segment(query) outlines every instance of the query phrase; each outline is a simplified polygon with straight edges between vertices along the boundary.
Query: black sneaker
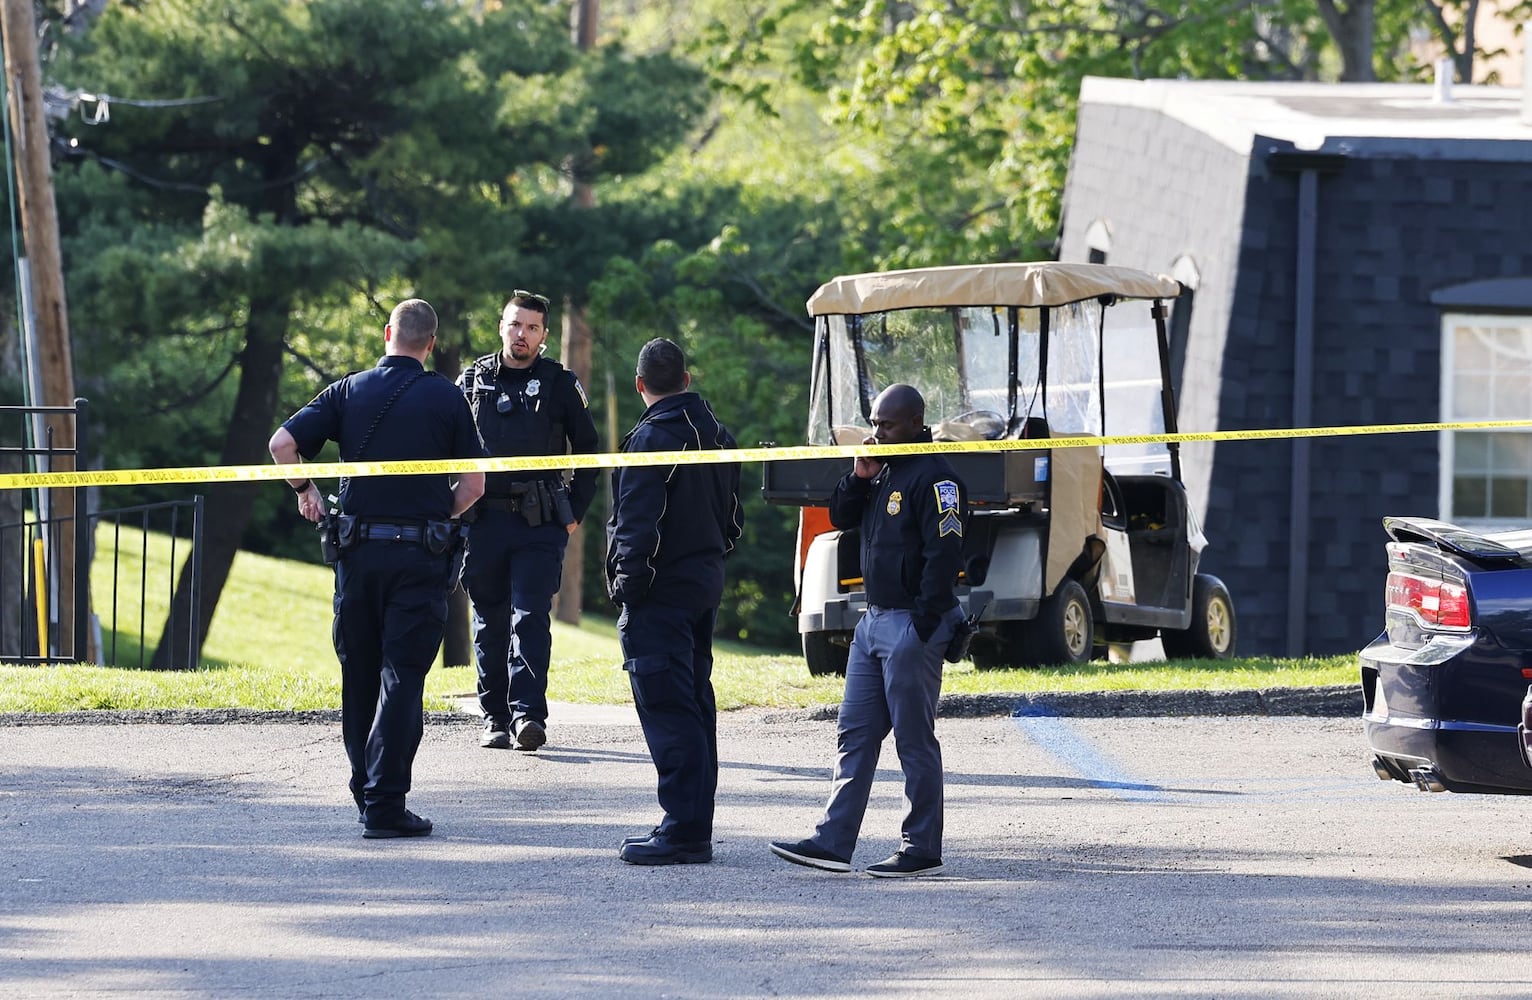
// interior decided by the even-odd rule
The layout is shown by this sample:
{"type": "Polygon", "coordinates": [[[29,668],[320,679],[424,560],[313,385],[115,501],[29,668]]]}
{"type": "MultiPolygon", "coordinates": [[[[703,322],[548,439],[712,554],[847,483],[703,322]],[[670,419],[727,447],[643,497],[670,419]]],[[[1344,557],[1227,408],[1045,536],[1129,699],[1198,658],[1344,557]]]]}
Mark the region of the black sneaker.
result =
{"type": "Polygon", "coordinates": [[[429,819],[419,816],[408,810],[404,810],[402,815],[390,820],[364,826],[362,836],[367,839],[380,839],[427,836],[432,832],[433,824],[429,819]]]}
{"type": "Polygon", "coordinates": [[[510,729],[508,721],[499,720],[488,718],[485,722],[480,743],[481,747],[495,749],[509,749],[511,744],[510,729]]]}
{"type": "Polygon", "coordinates": [[[941,873],[945,868],[941,858],[927,858],[915,856],[903,851],[899,851],[883,861],[867,867],[866,873],[874,877],[887,878],[902,878],[928,876],[941,873]]]}
{"type": "Polygon", "coordinates": [[[832,872],[849,872],[851,868],[850,859],[836,855],[820,847],[811,838],[796,842],[769,842],[769,848],[772,853],[793,863],[832,872]]]}
{"type": "Polygon", "coordinates": [[[528,752],[534,752],[546,743],[546,734],[544,726],[535,720],[524,718],[516,728],[516,750],[528,752]]]}

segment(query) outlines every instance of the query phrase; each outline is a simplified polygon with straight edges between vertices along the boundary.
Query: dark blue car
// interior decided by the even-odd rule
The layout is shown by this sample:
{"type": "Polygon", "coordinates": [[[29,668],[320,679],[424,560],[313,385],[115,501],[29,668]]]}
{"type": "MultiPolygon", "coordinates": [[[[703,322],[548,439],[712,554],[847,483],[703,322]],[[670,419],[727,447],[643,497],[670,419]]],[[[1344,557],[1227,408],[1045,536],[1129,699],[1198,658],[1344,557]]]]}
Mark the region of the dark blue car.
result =
{"type": "Polygon", "coordinates": [[[1523,758],[1520,725],[1532,675],[1532,530],[1482,533],[1427,518],[1389,517],[1382,523],[1389,536],[1385,631],[1360,653],[1365,730],[1378,777],[1412,784],[1422,790],[1502,794],[1532,794],[1532,769],[1523,758]]]}

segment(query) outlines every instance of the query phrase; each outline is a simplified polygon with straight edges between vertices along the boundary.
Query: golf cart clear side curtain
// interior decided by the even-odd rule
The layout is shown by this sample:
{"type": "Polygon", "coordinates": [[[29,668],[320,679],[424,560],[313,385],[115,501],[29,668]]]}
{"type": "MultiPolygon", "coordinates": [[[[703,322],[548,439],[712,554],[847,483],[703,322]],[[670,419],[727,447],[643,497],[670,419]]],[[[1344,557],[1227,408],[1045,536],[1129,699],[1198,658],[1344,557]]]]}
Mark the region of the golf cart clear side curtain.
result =
{"type": "MultiPolygon", "coordinates": [[[[1162,434],[1166,431],[1161,352],[1162,348],[1152,301],[1120,301],[1106,310],[1102,328],[1102,372],[1107,414],[1103,433],[1110,436],[1162,434]]],[[[1172,474],[1169,446],[1162,444],[1111,445],[1103,454],[1108,468],[1118,474],[1172,474]]]]}
{"type": "Polygon", "coordinates": [[[817,317],[806,442],[813,445],[857,444],[871,431],[867,416],[871,396],[863,396],[867,379],[865,354],[855,327],[861,318],[836,315],[817,317]]]}
{"type": "Polygon", "coordinates": [[[818,317],[815,323],[815,338],[811,368],[811,382],[808,409],[808,423],[805,440],[810,445],[827,445],[833,443],[832,430],[834,423],[831,384],[833,380],[829,359],[830,343],[827,317],[818,317]]]}
{"type": "MultiPolygon", "coordinates": [[[[1101,399],[1098,392],[1098,373],[1101,323],[1103,307],[1095,300],[1056,307],[1050,311],[1046,349],[1048,373],[1045,410],[1052,435],[1095,435],[1101,432],[1101,399]]],[[[1041,355],[1041,340],[1029,350],[1027,330],[1022,331],[1021,357],[1025,359],[1029,353],[1035,358],[1041,355]]]]}

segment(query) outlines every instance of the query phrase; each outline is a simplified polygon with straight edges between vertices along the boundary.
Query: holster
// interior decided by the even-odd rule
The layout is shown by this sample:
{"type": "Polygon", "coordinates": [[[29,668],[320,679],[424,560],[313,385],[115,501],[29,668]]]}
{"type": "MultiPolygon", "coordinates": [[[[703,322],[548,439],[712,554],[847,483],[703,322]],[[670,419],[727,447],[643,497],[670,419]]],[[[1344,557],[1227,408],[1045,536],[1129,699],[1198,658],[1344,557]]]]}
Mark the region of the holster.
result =
{"type": "Polygon", "coordinates": [[[987,599],[974,608],[971,613],[956,624],[953,634],[944,653],[944,658],[947,662],[956,663],[968,658],[973,638],[979,630],[978,622],[988,603],[987,599]]]}
{"type": "Polygon", "coordinates": [[[332,512],[324,514],[316,525],[319,535],[322,558],[326,565],[336,565],[342,551],[354,545],[358,541],[357,520],[355,516],[332,512]]]}
{"type": "Polygon", "coordinates": [[[327,565],[333,566],[338,562],[340,553],[337,522],[339,514],[324,514],[316,524],[316,528],[321,549],[322,561],[327,565]]]}
{"type": "Polygon", "coordinates": [[[551,495],[551,506],[554,519],[561,525],[569,525],[576,522],[573,514],[569,488],[566,484],[560,482],[545,488],[551,495]]]}
{"type": "Polygon", "coordinates": [[[520,513],[530,527],[538,527],[544,520],[543,487],[541,481],[527,484],[529,490],[520,498],[520,513]]]}
{"type": "Polygon", "coordinates": [[[944,652],[944,660],[951,663],[957,663],[968,658],[973,638],[978,631],[976,619],[970,616],[959,621],[955,626],[953,634],[944,652]]]}
{"type": "Polygon", "coordinates": [[[422,543],[430,554],[439,555],[449,552],[456,544],[458,537],[458,525],[452,521],[427,521],[422,537],[422,543]]]}

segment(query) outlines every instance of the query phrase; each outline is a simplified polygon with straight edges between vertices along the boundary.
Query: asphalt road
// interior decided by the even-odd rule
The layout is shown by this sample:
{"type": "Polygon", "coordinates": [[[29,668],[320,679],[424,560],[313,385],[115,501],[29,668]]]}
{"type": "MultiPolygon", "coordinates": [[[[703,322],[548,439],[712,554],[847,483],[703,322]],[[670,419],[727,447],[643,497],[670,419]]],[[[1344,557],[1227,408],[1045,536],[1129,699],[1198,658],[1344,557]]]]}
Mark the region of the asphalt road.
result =
{"type": "MultiPolygon", "coordinates": [[[[347,796],[338,725],[271,720],[258,724],[0,724],[0,993],[8,997],[939,997],[1392,997],[1532,996],[1532,881],[1528,799],[1424,794],[1373,778],[1356,718],[1237,716],[943,718],[939,725],[949,779],[945,876],[900,882],[794,868],[768,855],[766,840],[807,835],[826,795],[834,725],[827,720],[753,712],[724,717],[715,864],[641,869],[616,860],[617,841],[654,823],[652,766],[628,714],[555,712],[548,747],[535,755],[478,749],[475,721],[434,716],[418,760],[412,806],[436,820],[436,836],[414,841],[363,841],[347,796]]],[[[863,868],[895,847],[901,806],[896,764],[889,745],[855,862],[863,868]]]]}

